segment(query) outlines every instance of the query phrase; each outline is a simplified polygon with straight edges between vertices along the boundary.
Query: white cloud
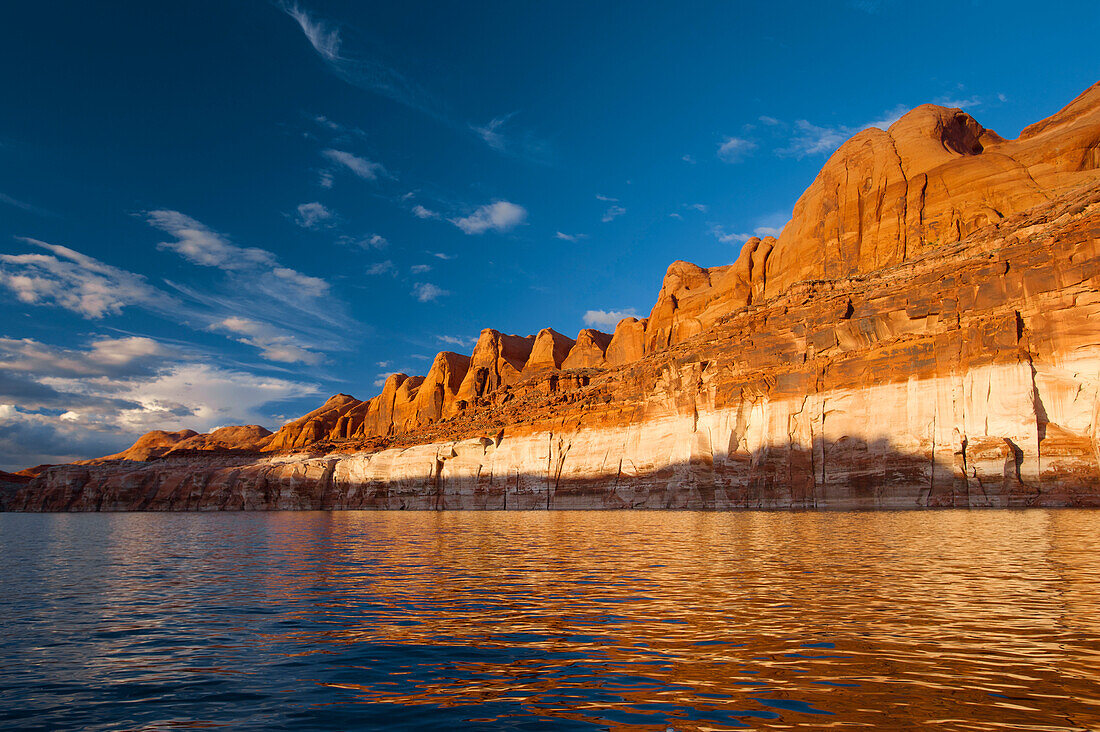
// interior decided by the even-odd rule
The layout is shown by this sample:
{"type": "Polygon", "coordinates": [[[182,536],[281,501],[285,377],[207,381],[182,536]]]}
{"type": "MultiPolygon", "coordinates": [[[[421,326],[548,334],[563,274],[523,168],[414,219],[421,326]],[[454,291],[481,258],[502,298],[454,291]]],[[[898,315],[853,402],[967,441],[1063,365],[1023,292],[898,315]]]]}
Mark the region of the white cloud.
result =
{"type": "Polygon", "coordinates": [[[315,228],[333,219],[333,213],[322,204],[318,202],[302,203],[297,208],[297,216],[295,221],[299,226],[309,229],[315,228]]]}
{"type": "Polygon", "coordinates": [[[439,259],[446,261],[457,259],[457,255],[450,254],[442,252],[428,252],[433,256],[439,259]]]}
{"type": "Polygon", "coordinates": [[[318,175],[318,182],[321,187],[327,189],[331,189],[334,184],[334,178],[333,173],[329,170],[321,170],[318,175]]]}
{"type": "Polygon", "coordinates": [[[944,107],[965,109],[978,107],[982,105],[983,101],[981,97],[976,96],[964,97],[953,97],[945,95],[934,100],[934,103],[944,107]]]}
{"type": "Polygon", "coordinates": [[[130,336],[121,338],[99,337],[91,341],[87,349],[72,349],[50,346],[29,338],[23,339],[0,338],[0,371],[29,373],[35,376],[61,376],[84,377],[106,376],[115,377],[147,373],[163,365],[164,359],[180,356],[177,351],[149,337],[130,336]]]}
{"type": "Polygon", "coordinates": [[[320,278],[304,275],[292,269],[281,267],[271,269],[271,274],[280,284],[289,285],[300,295],[315,298],[326,295],[330,289],[327,282],[320,278]]]}
{"type": "Polygon", "coordinates": [[[740,233],[727,233],[721,225],[716,224],[711,226],[710,233],[723,243],[743,243],[752,237],[752,235],[740,233]]]}
{"type": "Polygon", "coordinates": [[[885,131],[909,111],[905,105],[899,104],[890,109],[885,111],[878,119],[860,125],[852,134],[863,129],[874,127],[885,131]]]}
{"type": "Polygon", "coordinates": [[[481,234],[490,230],[501,232],[508,231],[523,223],[528,215],[524,207],[504,200],[500,200],[481,206],[470,215],[462,218],[452,219],[451,222],[465,233],[470,235],[481,234]]]}
{"type": "Polygon", "coordinates": [[[384,166],[348,152],[334,149],[325,149],[322,154],[330,160],[345,167],[356,175],[367,180],[376,180],[379,174],[386,175],[384,166]]]}
{"type": "Polygon", "coordinates": [[[324,360],[322,355],[299,343],[295,337],[281,331],[272,325],[237,316],[232,316],[210,326],[211,330],[228,332],[238,336],[237,341],[259,348],[262,359],[284,363],[300,363],[315,365],[324,360]]]}
{"type": "Polygon", "coordinates": [[[471,129],[478,134],[489,147],[500,152],[505,151],[506,145],[503,137],[498,130],[510,119],[514,116],[515,112],[499,117],[493,119],[483,127],[471,126],[471,129]]]}
{"type": "Polygon", "coordinates": [[[437,335],[436,338],[443,343],[460,348],[469,348],[476,344],[478,339],[475,337],[465,337],[445,335],[437,335]]]}
{"type": "Polygon", "coordinates": [[[778,237],[782,231],[782,227],[766,226],[758,226],[753,229],[755,235],[762,237],[769,236],[778,237]]]}
{"type": "Polygon", "coordinates": [[[440,288],[434,284],[428,283],[415,283],[413,288],[412,293],[419,302],[428,302],[449,294],[449,292],[440,288]]]}
{"type": "Polygon", "coordinates": [[[356,246],[365,250],[382,250],[389,246],[389,241],[384,237],[378,234],[373,234],[362,238],[346,237],[341,237],[340,242],[356,246]]]}
{"type": "Polygon", "coordinates": [[[385,372],[377,374],[375,379],[373,383],[374,386],[380,388],[384,386],[387,379],[391,376],[397,372],[385,372]]]}
{"type": "Polygon", "coordinates": [[[421,219],[437,219],[441,217],[439,213],[429,209],[422,205],[418,204],[412,208],[413,215],[421,219]]]}
{"type": "Polygon", "coordinates": [[[419,265],[414,265],[410,267],[410,272],[413,274],[419,274],[427,272],[432,269],[430,265],[421,264],[419,265]]]}
{"type": "Polygon", "coordinates": [[[172,299],[147,283],[144,277],[112,266],[64,246],[55,245],[29,238],[19,239],[53,254],[0,255],[0,284],[10,289],[21,302],[29,304],[46,304],[58,306],[90,319],[98,319],[108,315],[118,315],[126,306],[137,305],[161,307],[171,304],[172,299]]]}
{"type": "Polygon", "coordinates": [[[688,205],[688,207],[700,212],[705,213],[708,211],[708,206],[704,204],[698,203],[688,205]]]}
{"type": "Polygon", "coordinates": [[[262,423],[268,421],[257,409],[270,402],[317,394],[317,385],[257,375],[190,360],[188,355],[149,338],[134,336],[121,338],[96,337],[81,349],[59,348],[28,339],[0,339],[0,468],[13,469],[39,463],[56,463],[105,455],[123,450],[141,434],[152,429],[194,429],[202,432],[226,424],[262,423]]]}
{"type": "Polygon", "coordinates": [[[622,310],[614,310],[610,311],[598,310],[589,310],[584,313],[583,318],[583,322],[590,327],[595,327],[611,332],[622,319],[636,316],[636,310],[633,308],[627,308],[622,310]]]}
{"type": "Polygon", "coordinates": [[[347,83],[362,89],[382,96],[437,118],[442,118],[436,102],[423,90],[390,65],[373,56],[356,53],[354,48],[349,49],[342,42],[339,28],[307,12],[295,3],[289,3],[283,0],[281,6],[285,13],[295,20],[312,47],[325,62],[330,71],[347,83]]]}
{"type": "Polygon", "coordinates": [[[393,365],[391,361],[385,360],[376,362],[376,365],[380,368],[387,368],[393,365]]]}
{"type": "Polygon", "coordinates": [[[324,22],[313,18],[296,4],[283,6],[284,11],[296,21],[315,51],[328,61],[333,62],[338,60],[341,42],[338,30],[327,26],[324,22]]]}
{"type": "Polygon", "coordinates": [[[227,237],[215,232],[196,220],[177,211],[169,210],[153,210],[145,213],[146,220],[150,225],[175,237],[175,241],[157,243],[159,249],[173,251],[194,264],[229,270],[241,270],[275,263],[275,256],[270,252],[257,248],[244,248],[231,244],[227,237]]]}
{"type": "Polygon", "coordinates": [[[566,241],[575,242],[579,240],[588,238],[588,234],[567,234],[560,231],[556,231],[555,238],[566,241]]]}
{"type": "Polygon", "coordinates": [[[682,220],[683,216],[678,213],[674,212],[669,214],[669,217],[675,219],[682,220]]]}
{"type": "Polygon", "coordinates": [[[781,124],[779,120],[773,117],[765,115],[758,116],[758,121],[768,126],[777,126],[781,124]]]}
{"type": "Polygon", "coordinates": [[[619,202],[619,199],[600,194],[596,194],[595,197],[598,200],[605,202],[619,202]]]}
{"type": "Polygon", "coordinates": [[[693,156],[689,154],[685,154],[681,158],[683,162],[694,165],[697,162],[693,156]]]}
{"type": "Polygon", "coordinates": [[[798,120],[794,123],[795,133],[786,146],[775,151],[779,157],[794,157],[800,159],[807,156],[833,153],[848,139],[860,131],[869,128],[887,129],[908,111],[905,105],[899,104],[883,112],[878,118],[853,127],[845,126],[821,126],[815,125],[806,120],[798,120]]]}
{"type": "Polygon", "coordinates": [[[619,216],[625,214],[627,210],[624,207],[616,205],[611,205],[606,211],[600,220],[605,223],[610,222],[619,216]]]}
{"type": "Polygon", "coordinates": [[[747,153],[756,147],[755,143],[747,139],[732,137],[726,137],[718,145],[717,155],[722,160],[729,163],[733,163],[740,162],[747,153]]]}
{"type": "Polygon", "coordinates": [[[386,260],[374,264],[369,267],[366,272],[369,275],[378,275],[389,274],[396,275],[396,267],[391,260],[386,260]]]}

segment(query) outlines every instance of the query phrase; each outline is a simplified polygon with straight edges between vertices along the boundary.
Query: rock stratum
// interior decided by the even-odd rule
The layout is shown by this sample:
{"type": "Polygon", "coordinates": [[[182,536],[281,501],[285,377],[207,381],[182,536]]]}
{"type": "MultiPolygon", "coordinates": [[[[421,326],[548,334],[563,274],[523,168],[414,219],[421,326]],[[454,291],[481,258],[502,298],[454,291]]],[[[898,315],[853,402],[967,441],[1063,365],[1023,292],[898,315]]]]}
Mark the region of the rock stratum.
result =
{"type": "Polygon", "coordinates": [[[750,239],[731,265],[705,268],[680,260],[669,267],[649,317],[621,320],[612,335],[586,328],[574,339],[548,328],[526,337],[485,329],[470,355],[440,352],[425,376],[391,375],[378,396],[363,401],[341,393],[273,434],[258,426],[228,427],[203,436],[190,431],[150,433],[119,455],[0,478],[8,511],[140,510],[681,508],[856,509],[959,507],[1100,506],[1100,89],[1096,84],[1056,114],[1007,141],[960,110],[924,104],[884,130],[866,129],[839,147],[801,198],[779,238],[750,239]]]}

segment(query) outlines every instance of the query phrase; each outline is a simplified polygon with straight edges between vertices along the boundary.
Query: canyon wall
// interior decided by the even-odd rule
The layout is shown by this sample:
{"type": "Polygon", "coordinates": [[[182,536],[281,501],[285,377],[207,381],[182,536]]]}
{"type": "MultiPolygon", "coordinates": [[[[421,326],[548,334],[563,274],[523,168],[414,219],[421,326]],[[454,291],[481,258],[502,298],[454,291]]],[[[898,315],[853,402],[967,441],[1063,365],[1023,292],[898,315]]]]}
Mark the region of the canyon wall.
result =
{"type": "Polygon", "coordinates": [[[10,510],[183,510],[347,508],[769,508],[819,509],[1100,505],[1100,84],[1058,113],[1007,142],[958,110],[921,106],[886,130],[865,130],[840,148],[799,202],[779,239],[749,239],[733,264],[708,269],[680,261],[670,266],[649,317],[622,320],[612,335],[586,328],[575,340],[549,329],[525,337],[484,330],[471,356],[441,352],[426,376],[391,375],[379,396],[363,401],[341,394],[272,435],[254,425],[231,434],[151,433],[127,452],[87,464],[49,467],[4,499],[10,510]]]}

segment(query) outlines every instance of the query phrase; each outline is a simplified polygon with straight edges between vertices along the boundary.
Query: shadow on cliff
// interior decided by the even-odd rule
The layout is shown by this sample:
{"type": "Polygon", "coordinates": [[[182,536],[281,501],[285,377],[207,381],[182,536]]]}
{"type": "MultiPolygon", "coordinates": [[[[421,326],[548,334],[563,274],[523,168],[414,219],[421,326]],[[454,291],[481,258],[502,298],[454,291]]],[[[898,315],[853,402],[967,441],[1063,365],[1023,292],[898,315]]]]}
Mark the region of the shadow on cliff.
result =
{"type": "Polygon", "coordinates": [[[576,477],[567,453],[547,461],[547,471],[502,473],[489,454],[481,466],[454,468],[445,460],[424,460],[404,466],[403,478],[353,480],[337,463],[363,457],[328,455],[278,463],[241,456],[233,460],[188,456],[142,462],[120,461],[99,465],[52,466],[27,484],[8,486],[0,494],[5,511],[407,510],[688,509],[843,510],[972,507],[1100,506],[1096,461],[1060,462],[1058,471],[1029,471],[1027,456],[1009,440],[984,437],[938,454],[901,452],[883,440],[868,442],[847,437],[828,443],[818,440],[812,449],[778,445],[716,458],[710,456],[639,470],[622,461],[615,472],[603,471],[576,477]]]}

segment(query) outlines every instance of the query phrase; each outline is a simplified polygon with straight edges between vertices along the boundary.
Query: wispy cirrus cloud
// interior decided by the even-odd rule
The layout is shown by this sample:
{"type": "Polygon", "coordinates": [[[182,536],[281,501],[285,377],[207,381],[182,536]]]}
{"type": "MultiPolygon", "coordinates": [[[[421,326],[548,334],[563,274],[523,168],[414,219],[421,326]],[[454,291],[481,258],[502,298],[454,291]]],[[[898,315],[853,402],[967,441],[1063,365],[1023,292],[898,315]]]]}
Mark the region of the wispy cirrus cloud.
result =
{"type": "Polygon", "coordinates": [[[381,59],[376,49],[373,54],[360,50],[366,43],[346,44],[345,37],[351,30],[311,12],[300,4],[283,2],[281,9],[296,22],[313,49],[325,63],[329,70],[348,84],[373,93],[440,119],[444,116],[436,99],[396,69],[394,65],[381,59]]]}
{"type": "Polygon", "coordinates": [[[174,299],[148,283],[145,277],[113,266],[64,246],[51,244],[32,238],[16,237],[20,241],[49,252],[49,254],[0,254],[0,285],[11,290],[19,301],[28,304],[57,306],[90,319],[100,319],[109,315],[116,315],[129,306],[142,306],[159,310],[170,309],[174,299]]]}
{"type": "Polygon", "coordinates": [[[624,215],[627,211],[625,207],[618,205],[611,205],[605,212],[601,218],[601,222],[606,223],[613,221],[617,217],[624,215]]]}
{"type": "Polygon", "coordinates": [[[326,149],[321,153],[327,159],[345,168],[361,178],[372,181],[377,179],[380,175],[388,175],[383,165],[342,150],[332,149],[326,149]]]}
{"type": "Polygon", "coordinates": [[[240,342],[260,349],[260,356],[266,360],[283,363],[300,363],[315,365],[323,362],[323,355],[302,344],[296,336],[282,331],[273,325],[237,316],[231,316],[209,326],[210,330],[227,332],[237,337],[240,342]]]}

